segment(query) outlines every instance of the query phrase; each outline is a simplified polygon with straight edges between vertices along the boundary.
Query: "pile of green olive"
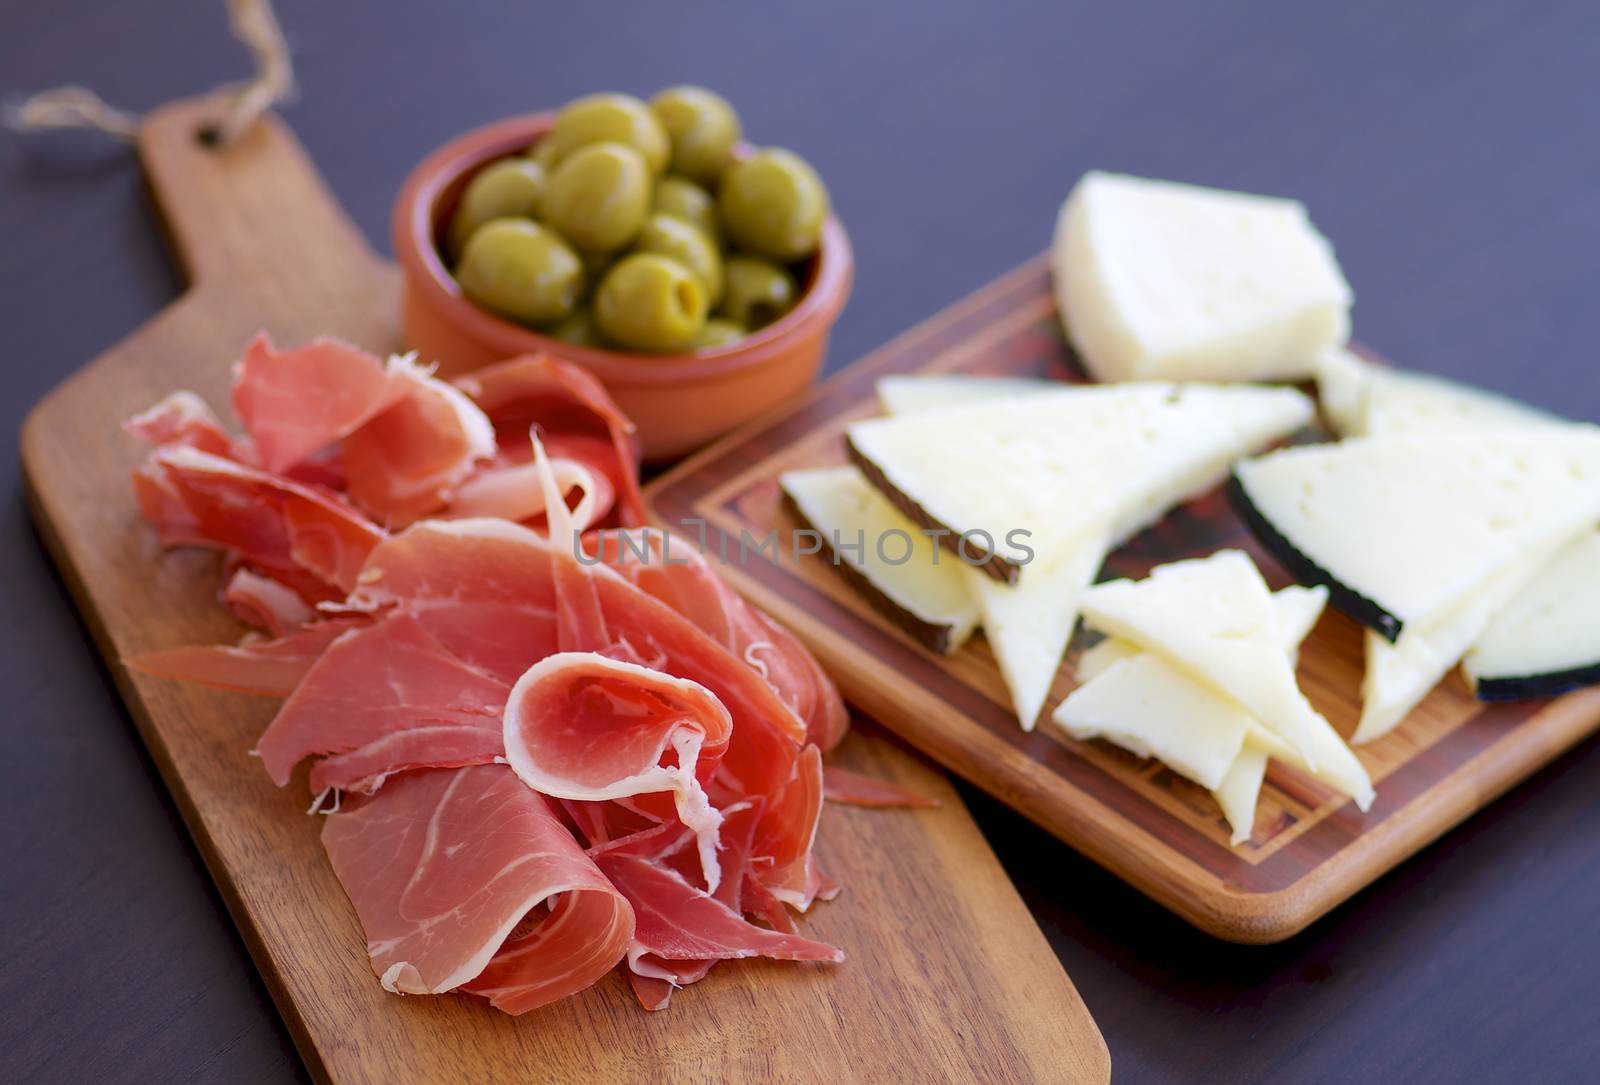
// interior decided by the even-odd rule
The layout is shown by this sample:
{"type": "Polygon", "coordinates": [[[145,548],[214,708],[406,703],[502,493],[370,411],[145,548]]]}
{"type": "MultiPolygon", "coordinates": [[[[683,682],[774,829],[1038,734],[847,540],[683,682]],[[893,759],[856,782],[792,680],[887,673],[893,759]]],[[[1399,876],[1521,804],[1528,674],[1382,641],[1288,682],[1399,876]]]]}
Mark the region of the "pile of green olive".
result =
{"type": "Polygon", "coordinates": [[[622,93],[595,94],[571,102],[558,113],[550,131],[523,154],[491,162],[468,180],[441,241],[465,296],[488,310],[575,345],[643,352],[685,352],[727,346],[784,315],[798,299],[796,265],[814,255],[829,211],[829,195],[814,169],[792,152],[771,147],[736,157],[741,132],[739,117],[723,98],[700,87],[678,86],[661,91],[649,103],[622,93]]]}

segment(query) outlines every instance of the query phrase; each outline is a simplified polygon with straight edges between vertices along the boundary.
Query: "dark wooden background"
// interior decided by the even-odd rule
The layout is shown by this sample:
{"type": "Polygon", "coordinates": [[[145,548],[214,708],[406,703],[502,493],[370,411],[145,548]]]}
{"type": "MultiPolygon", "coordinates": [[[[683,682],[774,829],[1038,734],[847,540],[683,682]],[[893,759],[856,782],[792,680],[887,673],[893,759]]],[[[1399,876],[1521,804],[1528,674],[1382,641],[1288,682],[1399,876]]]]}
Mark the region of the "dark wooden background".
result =
{"type": "MultiPolygon", "coordinates": [[[[740,107],[753,138],[797,148],[822,170],[857,247],[857,290],[835,333],[832,365],[844,363],[1047,245],[1055,207],[1079,172],[1095,166],[1304,198],[1336,246],[1357,294],[1356,332],[1399,363],[1476,380],[1585,419],[1600,419],[1600,21],[1591,3],[1284,3],[1279,0],[1034,5],[826,0],[732,4],[381,4],[280,0],[304,94],[286,115],[357,222],[386,250],[389,201],[411,163],[468,125],[604,88],[643,92],[688,79],[718,87],[740,107]]],[[[1600,1040],[1600,743],[1589,742],[1288,945],[1228,947],[1194,932],[994,803],[974,794],[972,805],[1104,1031],[1119,1081],[1594,1080],[1600,1040]]],[[[305,1073],[28,520],[15,470],[5,484],[0,531],[0,1080],[291,1082],[305,1073]]],[[[22,414],[52,385],[164,306],[183,286],[154,233],[131,152],[89,135],[0,138],[0,440],[11,463],[22,414]]],[[[249,64],[214,0],[2,1],[0,94],[83,81],[119,104],[141,109],[242,75],[249,64]]]]}

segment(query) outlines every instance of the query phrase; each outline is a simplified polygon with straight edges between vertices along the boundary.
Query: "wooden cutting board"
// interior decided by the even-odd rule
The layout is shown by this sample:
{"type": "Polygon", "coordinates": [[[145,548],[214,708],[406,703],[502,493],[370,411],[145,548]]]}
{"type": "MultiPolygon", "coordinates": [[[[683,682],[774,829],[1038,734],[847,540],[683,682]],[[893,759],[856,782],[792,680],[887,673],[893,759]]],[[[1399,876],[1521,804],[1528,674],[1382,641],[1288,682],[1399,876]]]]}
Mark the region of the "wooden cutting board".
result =
{"type": "MultiPolygon", "coordinates": [[[[850,700],[951,769],[979,785],[1194,924],[1224,939],[1251,943],[1283,940],[1300,930],[1600,726],[1600,688],[1556,700],[1484,705],[1474,700],[1458,676],[1449,677],[1392,735],[1357,751],[1376,782],[1378,799],[1367,814],[1315,782],[1275,763],[1262,794],[1254,838],[1237,849],[1211,795],[1156,762],[1140,760],[1104,742],[1076,742],[1046,720],[1031,735],[1019,729],[988,646],[978,636],[951,659],[932,654],[875,611],[822,556],[796,556],[790,533],[799,526],[783,504],[776,477],[785,470],[845,463],[841,430],[854,419],[879,414],[873,383],[884,374],[947,372],[1083,380],[1059,329],[1045,260],[1040,257],[979,290],[814,390],[810,397],[734,435],[660,479],[648,494],[655,518],[669,524],[704,521],[713,547],[722,531],[737,558],[727,570],[745,594],[791,625],[824,661],[850,700]],[[781,536],[777,547],[759,548],[773,529],[781,536]]],[[[1105,576],[1142,576],[1155,564],[1235,545],[1251,551],[1275,588],[1290,579],[1254,542],[1218,491],[1176,511],[1110,557],[1105,576]]],[[[1360,628],[1331,608],[1301,651],[1299,678],[1309,697],[1346,737],[1355,729],[1363,664],[1360,628]]],[[[1080,638],[1052,689],[1051,708],[1069,692],[1080,638]]]]}
{"type": "Polygon", "coordinates": [[[848,961],[835,969],[753,961],[724,964],[658,1014],[645,1014],[615,975],[572,999],[516,1019],[462,996],[398,998],[382,992],[369,967],[359,926],[324,857],[302,779],[279,791],[247,754],[276,703],[131,675],[118,659],[150,648],[237,638],[240,631],[216,604],[217,559],[197,551],[162,552],[136,514],[127,476],[142,450],[117,428],[123,418],[180,386],[193,388],[218,407],[226,404],[230,362],[261,327],[283,344],[331,333],[380,351],[397,345],[398,275],[372,251],[333,200],[290,132],[270,117],[231,148],[210,150],[195,135],[217,112],[203,100],[166,107],[146,121],[138,146],[164,221],[194,282],[184,297],[50,394],[29,416],[22,435],[23,464],[38,524],[314,1077],[335,1082],[669,1081],[1107,1081],[1110,1057],[1082,1002],[947,779],[878,731],[863,725],[841,750],[841,761],[938,797],[939,810],[882,813],[829,806],[821,830],[821,861],[847,888],[805,923],[806,933],[844,947],[848,961]]]}

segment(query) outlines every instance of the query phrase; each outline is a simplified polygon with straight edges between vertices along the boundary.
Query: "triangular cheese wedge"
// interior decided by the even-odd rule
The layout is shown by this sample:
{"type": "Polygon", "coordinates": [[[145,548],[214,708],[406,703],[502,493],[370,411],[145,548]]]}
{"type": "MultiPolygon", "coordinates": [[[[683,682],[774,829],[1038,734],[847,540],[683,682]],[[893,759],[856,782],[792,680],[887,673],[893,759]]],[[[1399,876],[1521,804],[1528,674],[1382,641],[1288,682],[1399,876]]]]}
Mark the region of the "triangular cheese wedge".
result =
{"type": "Polygon", "coordinates": [[[1600,681],[1600,532],[1591,531],[1580,536],[1538,572],[1509,605],[1500,609],[1464,660],[1464,669],[1480,698],[1491,699],[1553,695],[1600,681]]]}
{"type": "Polygon", "coordinates": [[[1253,833],[1256,811],[1269,757],[1268,751],[1248,738],[1220,784],[1212,790],[1232,830],[1231,843],[1237,845],[1248,841],[1253,833]]]}
{"type": "Polygon", "coordinates": [[[1103,388],[1040,383],[1017,395],[1024,382],[945,376],[907,395],[912,383],[879,386],[886,402],[911,405],[912,414],[860,423],[849,431],[852,451],[870,479],[917,522],[956,530],[947,543],[966,532],[965,555],[987,555],[993,571],[1004,570],[1008,583],[974,583],[985,629],[1023,728],[1031,729],[1042,708],[1075,623],[1077,594],[1090,583],[1108,548],[1162,516],[1170,507],[1212,486],[1239,455],[1301,427],[1310,417],[1309,400],[1289,390],[1141,385],[1103,388]],[[964,393],[967,406],[939,406],[964,393]]]}
{"type": "Polygon", "coordinates": [[[989,377],[961,374],[928,374],[924,375],[893,375],[879,379],[875,386],[880,403],[889,415],[901,415],[960,407],[1004,399],[1013,399],[1059,390],[1063,384],[1052,380],[1018,377],[989,377]]]}
{"type": "Polygon", "coordinates": [[[1334,349],[1319,359],[1316,374],[1319,401],[1324,417],[1341,437],[1462,429],[1536,427],[1561,424],[1564,420],[1512,399],[1440,377],[1375,365],[1344,349],[1334,349]]]}
{"type": "Polygon", "coordinates": [[[786,472],[778,481],[800,516],[822,539],[836,564],[860,584],[880,611],[931,650],[947,655],[958,650],[978,623],[977,600],[968,587],[967,569],[957,557],[941,551],[927,534],[903,517],[853,466],[786,472]]]}
{"type": "Polygon", "coordinates": [[[1504,430],[1467,434],[1452,432],[1364,438],[1335,444],[1286,449],[1237,465],[1235,474],[1242,512],[1263,542],[1303,580],[1328,584],[1339,607],[1393,641],[1407,623],[1427,624],[1445,614],[1506,565],[1554,540],[1568,539],[1600,518],[1600,429],[1574,426],[1553,430],[1504,430]]]}
{"type": "Polygon", "coordinates": [[[1234,700],[1213,691],[1151,653],[1139,652],[1112,664],[1101,675],[1079,687],[1063,701],[1052,718],[1072,736],[1083,740],[1100,736],[1140,756],[1158,758],[1175,771],[1208,789],[1217,789],[1241,751],[1252,717],[1234,700]]]}
{"type": "MultiPolygon", "coordinates": [[[[1125,640],[1109,636],[1080,657],[1077,670],[1083,686],[1058,707],[1053,719],[1076,738],[1102,737],[1142,755],[1158,757],[1175,770],[1211,789],[1231,827],[1233,845],[1246,841],[1253,831],[1255,811],[1269,756],[1277,755],[1298,764],[1299,760],[1283,740],[1267,731],[1232,700],[1214,693],[1185,673],[1125,640]],[[1235,733],[1240,739],[1235,756],[1218,778],[1215,773],[1215,757],[1223,748],[1232,748],[1235,733]],[[1099,682],[1115,667],[1119,669],[1111,687],[1099,688],[1099,682]],[[1160,704],[1151,703],[1144,689],[1161,690],[1160,704]],[[1218,700],[1229,708],[1219,710],[1218,700]]],[[[1323,610],[1327,596],[1326,590],[1291,586],[1272,594],[1281,646],[1290,663],[1323,610]]]]}
{"type": "Polygon", "coordinates": [[[1393,644],[1370,630],[1365,635],[1366,664],[1362,689],[1363,713],[1351,743],[1358,745],[1374,741],[1392,731],[1461,660],[1475,642],[1488,630],[1495,615],[1504,609],[1548,563],[1557,546],[1549,542],[1500,569],[1452,609],[1428,623],[1408,625],[1393,644]]]}
{"type": "Polygon", "coordinates": [[[1284,646],[1271,593],[1250,559],[1242,551],[1224,550],[1207,558],[1161,565],[1142,581],[1119,580],[1097,585],[1086,593],[1080,606],[1087,624],[1156,654],[1209,687],[1230,697],[1290,746],[1308,773],[1353,798],[1364,811],[1374,798],[1369,775],[1332,727],[1309,703],[1299,689],[1284,646]]]}
{"type": "Polygon", "coordinates": [[[848,447],[869,478],[915,521],[954,532],[947,545],[954,551],[963,534],[968,554],[988,559],[993,575],[1015,582],[1035,555],[1059,550],[1104,524],[1114,541],[1148,523],[1176,501],[1205,486],[1238,457],[1302,426],[1312,414],[1309,401],[1294,390],[1200,385],[1136,384],[1117,386],[1063,386],[1031,396],[859,422],[847,429],[848,447]]]}
{"type": "Polygon", "coordinates": [[[1049,565],[1030,566],[1023,584],[1015,586],[996,581],[973,567],[963,568],[972,594],[978,599],[984,632],[1007,687],[1019,722],[1025,731],[1032,731],[1047,699],[1076,622],[1078,602],[1102,564],[1107,548],[1104,536],[1094,536],[1071,548],[1049,565]]]}

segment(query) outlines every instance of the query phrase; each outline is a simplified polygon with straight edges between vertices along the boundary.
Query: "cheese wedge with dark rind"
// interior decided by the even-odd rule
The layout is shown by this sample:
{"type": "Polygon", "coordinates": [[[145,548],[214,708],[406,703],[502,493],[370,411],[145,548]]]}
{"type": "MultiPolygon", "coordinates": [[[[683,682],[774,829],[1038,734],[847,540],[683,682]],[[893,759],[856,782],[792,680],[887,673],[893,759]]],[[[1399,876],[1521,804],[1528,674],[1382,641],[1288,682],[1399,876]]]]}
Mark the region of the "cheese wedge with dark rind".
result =
{"type": "Polygon", "coordinates": [[[942,552],[930,539],[904,517],[852,466],[786,472],[779,481],[793,511],[826,544],[836,566],[880,612],[929,649],[940,654],[952,654],[967,640],[978,619],[978,604],[968,589],[968,580],[958,557],[942,552]]]}
{"type": "Polygon", "coordinates": [[[1408,622],[1426,622],[1447,613],[1501,568],[1549,543],[1568,539],[1600,518],[1600,429],[1572,426],[1558,429],[1408,434],[1285,449],[1236,465],[1232,494],[1242,517],[1265,546],[1302,580],[1328,585],[1336,605],[1393,642],[1408,622]]]}
{"type": "Polygon", "coordinates": [[[1600,532],[1585,532],[1538,572],[1511,603],[1501,609],[1464,659],[1464,670],[1479,699],[1492,701],[1557,695],[1586,686],[1600,684],[1600,532]]]}

